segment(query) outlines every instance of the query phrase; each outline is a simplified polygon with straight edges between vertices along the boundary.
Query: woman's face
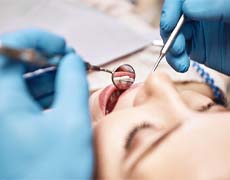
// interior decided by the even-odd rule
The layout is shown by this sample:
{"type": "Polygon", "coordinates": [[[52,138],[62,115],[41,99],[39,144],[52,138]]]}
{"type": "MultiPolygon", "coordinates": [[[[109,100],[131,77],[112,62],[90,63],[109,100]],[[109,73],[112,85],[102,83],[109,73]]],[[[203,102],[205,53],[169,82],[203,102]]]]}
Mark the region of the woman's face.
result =
{"type": "Polygon", "coordinates": [[[90,104],[93,119],[96,167],[95,177],[99,179],[103,178],[122,179],[130,179],[134,178],[141,179],[199,179],[226,178],[230,171],[230,114],[225,108],[215,104],[212,99],[212,92],[205,84],[195,83],[173,83],[167,75],[162,73],[154,73],[148,77],[144,83],[136,85],[121,94],[111,86],[96,92],[90,97],[90,104]]]}

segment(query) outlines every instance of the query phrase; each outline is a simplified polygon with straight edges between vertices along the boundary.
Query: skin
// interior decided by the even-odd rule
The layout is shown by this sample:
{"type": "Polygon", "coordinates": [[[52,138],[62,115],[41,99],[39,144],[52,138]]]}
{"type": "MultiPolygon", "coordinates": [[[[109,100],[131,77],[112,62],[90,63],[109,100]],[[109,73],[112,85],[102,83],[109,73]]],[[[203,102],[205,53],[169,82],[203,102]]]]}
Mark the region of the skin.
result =
{"type": "Polygon", "coordinates": [[[90,101],[94,127],[94,137],[96,164],[95,179],[154,179],[158,180],[179,179],[202,179],[230,179],[230,111],[224,107],[218,105],[214,105],[208,109],[207,106],[213,103],[212,91],[205,84],[195,83],[174,83],[165,73],[155,73],[148,77],[144,83],[131,88],[121,95],[113,111],[109,115],[104,115],[101,111],[98,105],[98,96],[100,91],[96,92],[91,96],[90,101]],[[138,129],[130,140],[129,135],[135,128],[138,129]]]}

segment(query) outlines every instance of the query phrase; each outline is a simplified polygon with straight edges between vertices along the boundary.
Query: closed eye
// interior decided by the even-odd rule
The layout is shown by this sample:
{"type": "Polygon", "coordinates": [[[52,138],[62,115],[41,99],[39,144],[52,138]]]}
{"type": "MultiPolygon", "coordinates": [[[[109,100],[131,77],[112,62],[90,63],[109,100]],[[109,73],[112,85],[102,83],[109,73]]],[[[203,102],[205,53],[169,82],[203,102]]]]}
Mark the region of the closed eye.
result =
{"type": "Polygon", "coordinates": [[[151,124],[147,122],[143,122],[143,123],[136,126],[129,132],[125,142],[124,148],[127,150],[129,149],[132,143],[133,139],[137,133],[141,130],[149,128],[153,127],[152,126],[151,124]]]}
{"type": "Polygon", "coordinates": [[[200,112],[205,112],[212,108],[212,107],[216,105],[216,103],[212,102],[210,103],[206,104],[208,105],[203,106],[197,110],[200,112]]]}

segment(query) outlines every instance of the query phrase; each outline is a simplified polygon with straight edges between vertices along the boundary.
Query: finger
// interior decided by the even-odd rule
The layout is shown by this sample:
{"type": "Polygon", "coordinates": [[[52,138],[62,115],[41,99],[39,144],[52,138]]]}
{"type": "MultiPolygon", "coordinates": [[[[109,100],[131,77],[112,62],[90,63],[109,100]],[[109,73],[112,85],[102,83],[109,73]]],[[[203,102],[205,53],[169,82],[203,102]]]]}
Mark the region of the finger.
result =
{"type": "Polygon", "coordinates": [[[160,23],[160,27],[162,31],[169,32],[173,30],[177,23],[181,15],[182,9],[182,1],[180,0],[165,0],[164,4],[163,5],[161,18],[160,23]]]}
{"type": "MultiPolygon", "coordinates": [[[[44,31],[36,29],[27,29],[25,30],[21,30],[16,32],[12,32],[4,34],[0,37],[1,43],[8,46],[18,48],[33,48],[49,56],[57,54],[64,54],[66,49],[66,45],[64,39],[51,33],[44,31]]],[[[11,106],[23,107],[32,107],[35,109],[39,109],[35,104],[29,95],[22,76],[24,72],[24,67],[18,64],[9,62],[9,60],[1,56],[1,65],[0,69],[1,73],[0,79],[1,85],[1,95],[5,102],[11,106]],[[17,103],[12,103],[15,101],[15,97],[18,100],[17,103]]]]}
{"type": "Polygon", "coordinates": [[[185,40],[189,40],[192,39],[194,28],[193,24],[189,22],[188,22],[184,23],[184,24],[181,29],[181,31],[183,34],[185,38],[185,40]]]}
{"type": "MultiPolygon", "coordinates": [[[[183,34],[184,33],[179,33],[172,44],[170,48],[170,52],[175,55],[179,55],[183,53],[185,50],[185,38],[183,34]]],[[[170,35],[170,33],[168,33],[161,31],[162,38],[163,37],[164,37],[163,39],[164,43],[165,43],[170,35]]]]}
{"type": "Polygon", "coordinates": [[[55,95],[55,99],[54,108],[61,110],[65,109],[69,114],[79,114],[81,113],[86,114],[90,113],[88,111],[88,86],[86,78],[85,66],[80,57],[73,53],[72,53],[65,56],[59,66],[57,73],[56,82],[55,95]]]}
{"type": "MultiPolygon", "coordinates": [[[[60,127],[63,132],[68,126],[67,131],[70,136],[67,137],[76,137],[76,140],[72,141],[71,140],[65,141],[65,145],[72,147],[67,149],[72,149],[75,150],[68,153],[77,154],[75,153],[81,154],[81,159],[73,159],[73,162],[77,161],[82,164],[86,165],[75,172],[81,174],[87,174],[91,170],[92,166],[92,154],[93,156],[92,147],[92,134],[91,123],[89,115],[88,98],[88,86],[86,78],[85,66],[80,57],[73,53],[70,53],[64,57],[59,65],[57,72],[55,94],[55,102],[53,106],[53,111],[50,112],[50,115],[54,115],[58,114],[64,116],[63,119],[64,124],[60,127]],[[71,128],[67,125],[71,124],[71,128]],[[83,167],[90,167],[88,169],[83,167]]],[[[55,118],[51,119],[55,121],[55,118]]],[[[55,124],[57,122],[51,122],[55,124]]],[[[75,156],[71,156],[74,158],[75,156]]]]}
{"type": "Polygon", "coordinates": [[[230,6],[226,4],[226,1],[222,0],[218,1],[204,0],[185,0],[183,4],[182,9],[186,17],[187,17],[193,20],[199,20],[197,21],[204,20],[219,20],[227,22],[230,22],[230,6]]]}
{"type": "Polygon", "coordinates": [[[3,44],[11,47],[20,48],[33,48],[44,54],[48,56],[51,56],[59,54],[65,54],[66,49],[66,44],[64,39],[52,33],[44,31],[45,30],[35,29],[25,29],[16,32],[12,32],[4,34],[1,36],[1,40],[3,44]]]}
{"type": "Polygon", "coordinates": [[[31,113],[36,112],[40,112],[40,108],[37,106],[29,95],[25,83],[24,84],[22,75],[24,71],[24,67],[22,65],[11,63],[4,63],[8,60],[4,57],[0,55],[0,108],[1,112],[0,114],[5,114],[5,112],[12,112],[21,111],[19,112],[27,111],[31,113]]]}
{"type": "Polygon", "coordinates": [[[189,57],[188,56],[186,52],[187,51],[183,51],[185,52],[180,55],[176,56],[169,52],[166,56],[167,61],[172,68],[178,72],[182,72],[181,73],[185,72],[189,69],[190,63],[189,57]]]}

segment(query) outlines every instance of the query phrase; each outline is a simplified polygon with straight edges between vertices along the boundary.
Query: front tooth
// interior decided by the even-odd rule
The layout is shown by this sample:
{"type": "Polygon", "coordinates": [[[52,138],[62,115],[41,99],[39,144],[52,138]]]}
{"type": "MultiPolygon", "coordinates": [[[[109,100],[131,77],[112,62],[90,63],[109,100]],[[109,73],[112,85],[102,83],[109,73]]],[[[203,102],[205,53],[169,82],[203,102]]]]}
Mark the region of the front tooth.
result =
{"type": "Polygon", "coordinates": [[[111,103],[115,98],[115,94],[113,93],[110,97],[109,99],[111,103]]]}
{"type": "Polygon", "coordinates": [[[120,96],[120,92],[118,91],[116,91],[116,95],[117,97],[120,96]]]}

